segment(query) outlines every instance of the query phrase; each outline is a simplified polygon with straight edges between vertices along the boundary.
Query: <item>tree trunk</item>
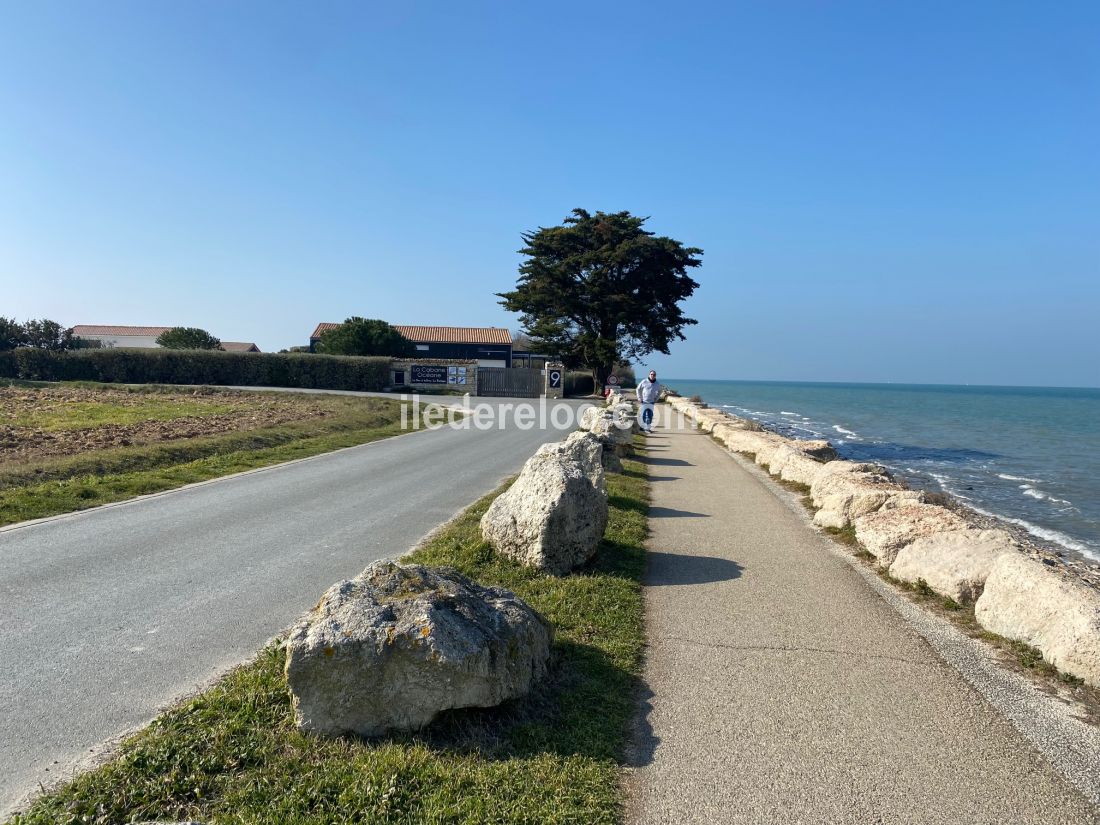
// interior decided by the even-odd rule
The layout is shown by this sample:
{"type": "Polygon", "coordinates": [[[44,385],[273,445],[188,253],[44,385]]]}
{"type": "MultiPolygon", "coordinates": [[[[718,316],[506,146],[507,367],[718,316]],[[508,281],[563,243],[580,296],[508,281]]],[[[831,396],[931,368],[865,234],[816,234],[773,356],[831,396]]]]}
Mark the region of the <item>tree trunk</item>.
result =
{"type": "Polygon", "coordinates": [[[595,394],[602,396],[606,385],[608,377],[612,374],[613,368],[611,365],[596,365],[593,369],[595,385],[595,394]]]}

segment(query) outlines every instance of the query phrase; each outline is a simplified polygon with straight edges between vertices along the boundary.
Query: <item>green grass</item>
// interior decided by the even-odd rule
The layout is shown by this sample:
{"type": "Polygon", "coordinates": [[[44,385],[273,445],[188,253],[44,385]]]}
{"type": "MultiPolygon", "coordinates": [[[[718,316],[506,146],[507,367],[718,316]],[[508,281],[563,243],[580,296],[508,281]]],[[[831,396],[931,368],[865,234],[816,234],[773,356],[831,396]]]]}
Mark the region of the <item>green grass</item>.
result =
{"type": "Polygon", "coordinates": [[[145,421],[167,421],[187,417],[197,417],[228,413],[235,409],[230,405],[215,403],[209,400],[169,400],[151,396],[139,398],[139,403],[126,405],[108,404],[96,402],[59,402],[25,413],[8,417],[0,415],[0,422],[14,426],[38,428],[49,431],[84,429],[110,424],[122,425],[139,423],[145,421]]]}
{"type": "MultiPolygon", "coordinates": [[[[295,402],[326,407],[329,415],[254,429],[146,444],[97,450],[75,455],[8,462],[0,466],[0,525],[71,512],[230,474],[315,455],[401,434],[399,400],[334,396],[310,396],[295,402]]],[[[149,389],[154,401],[157,390],[149,389]]]]}
{"type": "Polygon", "coordinates": [[[630,720],[635,712],[643,646],[643,610],[641,596],[648,489],[643,465],[626,459],[625,474],[608,476],[610,522],[597,558],[587,567],[562,579],[543,575],[496,556],[480,537],[477,523],[496,493],[482,499],[413,554],[413,562],[454,567],[481,582],[508,587],[545,615],[556,629],[549,676],[527,697],[496,709],[450,712],[422,734],[368,741],[355,738],[325,740],[296,732],[283,674],[284,654],[278,646],[266,648],[255,662],[236,670],[212,689],[163,715],[143,732],[125,742],[117,759],[41,799],[14,823],[118,823],[149,819],[194,819],[217,823],[613,823],[621,819],[620,769],[630,720]]]}

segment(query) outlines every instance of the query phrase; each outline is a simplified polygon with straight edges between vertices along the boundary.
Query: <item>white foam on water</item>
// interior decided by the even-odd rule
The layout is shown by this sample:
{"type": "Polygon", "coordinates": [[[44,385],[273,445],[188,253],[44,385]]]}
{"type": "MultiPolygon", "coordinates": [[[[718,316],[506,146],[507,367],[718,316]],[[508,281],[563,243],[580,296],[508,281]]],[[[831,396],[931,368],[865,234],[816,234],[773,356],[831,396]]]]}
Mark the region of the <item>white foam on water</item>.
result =
{"type": "Polygon", "coordinates": [[[838,425],[833,425],[832,429],[837,432],[849,437],[859,440],[861,437],[856,433],[850,430],[844,428],[838,425]]]}
{"type": "Polygon", "coordinates": [[[1094,560],[1100,561],[1100,555],[1095,548],[1058,531],[1036,525],[1023,519],[1006,516],[985,510],[971,503],[971,508],[981,514],[1020,526],[1033,536],[1058,544],[1070,550],[1077,552],[1094,560]]]}
{"type": "Polygon", "coordinates": [[[786,416],[801,416],[798,413],[789,411],[780,411],[780,414],[786,416]]]}
{"type": "Polygon", "coordinates": [[[1015,481],[1020,481],[1032,483],[1038,483],[1042,480],[1016,476],[1008,474],[998,473],[997,477],[1004,480],[1015,481]]]}
{"type": "Polygon", "coordinates": [[[1058,498],[1042,490],[1035,488],[1030,485],[1025,484],[1018,487],[1023,491],[1023,495],[1039,500],[1048,501],[1054,504],[1064,505],[1071,508],[1073,503],[1067,500],[1058,498]]]}

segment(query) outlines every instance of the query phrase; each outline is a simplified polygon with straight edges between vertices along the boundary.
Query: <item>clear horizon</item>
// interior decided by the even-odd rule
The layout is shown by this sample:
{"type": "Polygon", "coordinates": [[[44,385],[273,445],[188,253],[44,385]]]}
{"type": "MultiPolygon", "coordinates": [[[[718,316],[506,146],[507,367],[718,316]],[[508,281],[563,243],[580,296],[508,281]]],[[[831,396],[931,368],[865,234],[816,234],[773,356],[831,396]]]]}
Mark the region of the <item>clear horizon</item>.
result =
{"type": "Polygon", "coordinates": [[[496,3],[467,7],[309,7],[280,2],[159,4],[112,0],[93,7],[48,1],[9,6],[0,35],[0,174],[0,315],[82,324],[198,326],[225,340],[254,341],[267,352],[305,343],[316,323],[359,315],[404,324],[519,327],[493,296],[514,286],[521,232],[560,223],[573,207],[650,215],[649,229],[705,249],[697,292],[684,311],[701,322],[669,354],[650,357],[638,368],[717,377],[746,373],[824,382],[1095,388],[1100,385],[1100,106],[1100,6],[1077,1],[1044,8],[1021,2],[887,6],[872,3],[760,5],[567,4],[547,9],[496,3]]]}
{"type": "Polygon", "coordinates": [[[868,382],[864,381],[825,381],[806,379],[755,379],[729,378],[715,379],[711,378],[665,377],[658,375],[658,382],[671,384],[676,381],[700,383],[754,383],[843,385],[874,386],[949,387],[972,387],[978,389],[1025,389],[1078,390],[1095,391],[1100,390],[1100,385],[1090,386],[1044,385],[1039,384],[1029,385],[983,384],[976,383],[966,384],[889,381],[868,382]]]}

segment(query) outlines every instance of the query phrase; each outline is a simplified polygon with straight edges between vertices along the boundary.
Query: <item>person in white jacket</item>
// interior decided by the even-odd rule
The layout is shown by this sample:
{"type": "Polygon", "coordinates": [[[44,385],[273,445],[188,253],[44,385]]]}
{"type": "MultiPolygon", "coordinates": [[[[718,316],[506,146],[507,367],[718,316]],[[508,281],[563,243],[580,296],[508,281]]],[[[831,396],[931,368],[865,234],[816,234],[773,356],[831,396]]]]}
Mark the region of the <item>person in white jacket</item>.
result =
{"type": "Polygon", "coordinates": [[[657,381],[656,371],[651,370],[646,378],[636,386],[636,393],[639,404],[639,420],[642,431],[646,433],[652,433],[654,406],[659,398],[661,386],[657,381]]]}

